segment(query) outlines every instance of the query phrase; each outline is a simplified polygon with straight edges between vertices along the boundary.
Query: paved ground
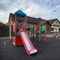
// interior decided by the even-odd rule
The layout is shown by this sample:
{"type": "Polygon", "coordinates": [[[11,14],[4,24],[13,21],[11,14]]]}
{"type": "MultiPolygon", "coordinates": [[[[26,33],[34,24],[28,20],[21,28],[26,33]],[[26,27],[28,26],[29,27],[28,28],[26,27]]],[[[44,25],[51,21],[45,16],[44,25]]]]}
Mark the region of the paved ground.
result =
{"type": "Polygon", "coordinates": [[[36,49],[37,47],[38,53],[34,54],[35,55],[28,56],[27,53],[26,53],[24,48],[23,45],[17,47],[12,44],[11,41],[12,40],[6,39],[0,39],[0,60],[60,60],[60,39],[59,39],[48,37],[47,40],[47,42],[41,41],[39,41],[33,38],[31,38],[32,42],[35,47],[36,49]]]}

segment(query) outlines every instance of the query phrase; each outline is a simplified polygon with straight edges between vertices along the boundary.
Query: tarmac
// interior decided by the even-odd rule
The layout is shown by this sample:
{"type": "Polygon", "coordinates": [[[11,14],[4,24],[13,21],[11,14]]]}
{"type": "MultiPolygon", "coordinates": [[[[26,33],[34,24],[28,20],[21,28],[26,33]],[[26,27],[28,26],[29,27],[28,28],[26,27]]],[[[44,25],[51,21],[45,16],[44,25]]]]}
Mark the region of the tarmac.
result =
{"type": "Polygon", "coordinates": [[[51,37],[47,37],[46,39],[47,39],[46,43],[43,38],[41,41],[37,40],[33,37],[32,36],[31,40],[34,46],[38,51],[37,53],[30,56],[27,54],[25,50],[23,45],[18,46],[14,46],[12,43],[12,42],[9,38],[5,38],[4,40],[4,38],[0,39],[0,60],[60,60],[60,39],[55,38],[51,37]]]}

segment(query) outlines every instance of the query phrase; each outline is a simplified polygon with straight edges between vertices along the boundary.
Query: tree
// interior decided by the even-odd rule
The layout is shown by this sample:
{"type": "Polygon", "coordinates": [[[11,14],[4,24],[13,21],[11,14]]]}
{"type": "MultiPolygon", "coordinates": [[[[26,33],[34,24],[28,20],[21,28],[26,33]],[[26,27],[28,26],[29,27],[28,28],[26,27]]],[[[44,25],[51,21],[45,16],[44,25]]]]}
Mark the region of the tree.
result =
{"type": "Polygon", "coordinates": [[[0,21],[0,26],[5,26],[5,24],[1,22],[0,21]]]}

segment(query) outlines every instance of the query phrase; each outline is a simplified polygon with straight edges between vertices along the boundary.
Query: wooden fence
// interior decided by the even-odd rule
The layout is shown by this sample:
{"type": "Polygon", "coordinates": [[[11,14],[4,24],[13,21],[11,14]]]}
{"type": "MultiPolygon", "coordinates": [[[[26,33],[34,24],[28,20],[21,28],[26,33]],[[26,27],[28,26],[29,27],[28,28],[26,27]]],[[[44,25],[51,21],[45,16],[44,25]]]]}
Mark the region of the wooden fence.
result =
{"type": "Polygon", "coordinates": [[[9,27],[7,26],[0,26],[0,37],[5,37],[9,36],[9,27]]]}

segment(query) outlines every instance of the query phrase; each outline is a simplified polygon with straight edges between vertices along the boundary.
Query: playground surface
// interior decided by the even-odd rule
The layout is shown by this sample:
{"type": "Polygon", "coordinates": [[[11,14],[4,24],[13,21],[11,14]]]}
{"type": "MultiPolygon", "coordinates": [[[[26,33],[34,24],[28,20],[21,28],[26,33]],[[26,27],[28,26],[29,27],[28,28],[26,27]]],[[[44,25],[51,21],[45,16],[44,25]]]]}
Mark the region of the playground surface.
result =
{"type": "Polygon", "coordinates": [[[8,38],[4,39],[3,38],[1,39],[0,40],[0,60],[60,60],[60,39],[55,38],[51,37],[47,37],[47,42],[43,41],[45,40],[40,41],[35,39],[35,38],[32,37],[31,40],[33,44],[38,51],[37,53],[30,56],[27,54],[25,50],[23,45],[18,46],[14,46],[11,41],[12,40],[6,39],[8,38]]]}

